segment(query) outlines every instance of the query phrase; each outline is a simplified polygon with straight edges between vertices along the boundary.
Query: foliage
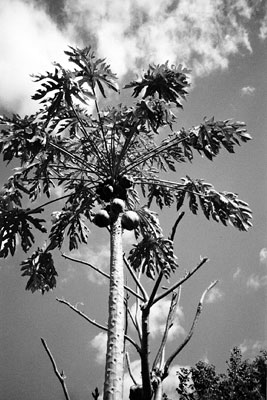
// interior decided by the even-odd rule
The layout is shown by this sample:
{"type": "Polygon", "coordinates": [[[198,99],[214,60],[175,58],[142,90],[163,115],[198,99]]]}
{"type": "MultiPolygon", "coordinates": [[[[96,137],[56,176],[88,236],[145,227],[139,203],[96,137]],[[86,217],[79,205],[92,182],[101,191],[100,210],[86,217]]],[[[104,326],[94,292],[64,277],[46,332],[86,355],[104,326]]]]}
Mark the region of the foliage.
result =
{"type": "Polygon", "coordinates": [[[178,373],[180,382],[177,391],[181,399],[186,400],[200,399],[203,400],[262,400],[266,399],[267,357],[267,351],[261,351],[259,355],[252,360],[243,360],[241,350],[236,346],[231,352],[230,358],[227,364],[228,366],[226,374],[217,374],[214,366],[201,361],[196,364],[196,366],[190,368],[189,370],[185,369],[178,373]]]}
{"type": "MultiPolygon", "coordinates": [[[[132,106],[121,105],[105,106],[108,90],[120,94],[116,76],[104,59],[97,58],[91,47],[80,49],[71,47],[65,52],[72,68],[68,69],[54,62],[54,71],[32,76],[39,87],[32,98],[40,103],[40,108],[35,114],[23,117],[17,115],[0,117],[0,149],[5,163],[15,165],[13,174],[4,186],[0,196],[0,258],[14,255],[19,242],[25,253],[34,247],[37,232],[46,234],[44,246],[35,250],[21,265],[22,275],[28,277],[26,290],[46,292],[55,288],[57,274],[52,253],[57,249],[61,250],[66,240],[71,251],[88,242],[89,225],[93,222],[96,226],[108,229],[111,238],[110,271],[109,275],[95,267],[91,267],[110,279],[108,328],[101,326],[108,334],[104,400],[114,398],[112,393],[121,393],[124,369],[123,350],[125,338],[132,343],[141,357],[142,373],[142,387],[137,388],[136,393],[142,392],[143,400],[151,400],[153,394],[158,397],[162,383],[168,374],[169,365],[190,339],[203,307],[204,298],[217,282],[212,282],[201,297],[192,326],[183,343],[178,346],[165,363],[164,356],[168,333],[172,325],[179,297],[179,287],[206,262],[206,257],[181,280],[160,294],[156,294],[164,277],[169,278],[179,266],[173,250],[173,240],[177,225],[184,214],[181,210],[187,200],[190,211],[195,215],[202,212],[206,218],[226,225],[230,224],[241,231],[247,231],[251,225],[252,213],[247,203],[239,199],[237,193],[219,192],[210,183],[187,176],[175,182],[163,179],[163,172],[175,172],[180,162],[192,162],[196,152],[212,161],[223,149],[234,154],[235,147],[252,139],[243,122],[205,118],[200,125],[187,129],[176,130],[177,118],[173,109],[181,109],[189,86],[188,70],[180,66],[164,64],[150,65],[140,78],[125,85],[123,89],[130,89],[135,100],[132,106]],[[170,293],[172,297],[165,331],[152,370],[149,365],[149,314],[154,304],[170,293]],[[174,205],[178,214],[173,232],[169,240],[164,237],[157,214],[151,208],[154,202],[161,209],[174,205]],[[128,259],[122,252],[122,229],[134,230],[137,242],[130,252],[128,259]],[[128,310],[124,313],[124,289],[131,292],[137,299],[136,310],[141,309],[141,321],[128,310]],[[129,315],[137,331],[139,344],[123,333],[125,324],[124,314],[129,315]],[[136,291],[124,286],[123,271],[123,260],[137,286],[136,291]],[[45,221],[32,215],[43,213],[44,208],[55,203],[60,205],[52,212],[51,221],[45,221]],[[140,281],[140,273],[155,280],[151,295],[147,294],[140,281]]],[[[211,368],[207,372],[208,379],[213,379],[216,373],[211,368]]],[[[95,399],[99,397],[98,389],[92,394],[95,399]]],[[[81,315],[86,316],[75,308],[71,307],[81,315]]]]}
{"type": "MultiPolygon", "coordinates": [[[[66,69],[56,62],[54,71],[36,75],[32,78],[41,85],[32,98],[40,102],[41,108],[37,113],[23,118],[17,115],[1,117],[0,150],[6,163],[18,160],[19,164],[7,185],[13,192],[12,204],[16,209],[1,212],[1,257],[14,254],[17,242],[17,234],[21,236],[21,243],[24,251],[28,251],[34,243],[34,235],[29,226],[29,222],[38,230],[45,232],[40,220],[31,216],[32,211],[23,209],[18,199],[23,196],[33,203],[43,194],[55,201],[54,186],[62,187],[66,202],[53,224],[48,235],[47,252],[61,247],[66,237],[69,237],[69,250],[76,249],[80,243],[86,243],[88,235],[87,223],[93,221],[96,204],[107,208],[115,197],[125,200],[128,209],[139,213],[141,224],[136,230],[137,237],[141,234],[143,238],[131,256],[135,269],[141,258],[137,256],[139,249],[147,254],[142,271],[151,277],[163,269],[167,275],[176,268],[173,260],[166,269],[166,266],[173,257],[167,248],[157,221],[145,209],[140,208],[137,188],[140,187],[150,207],[154,201],[161,208],[175,204],[178,211],[187,199],[191,211],[195,214],[201,209],[205,216],[225,225],[229,223],[241,230],[247,230],[251,225],[251,212],[247,203],[240,200],[236,194],[216,191],[213,186],[199,179],[183,178],[181,182],[174,183],[160,179],[159,171],[175,171],[177,162],[192,161],[194,150],[212,160],[223,147],[230,153],[234,152],[234,146],[250,139],[244,123],[225,120],[204,119],[203,123],[190,129],[173,130],[173,125],[176,119],[173,108],[182,106],[181,101],[185,98],[189,84],[187,76],[188,71],[180,66],[151,65],[140,79],[125,85],[124,89],[133,89],[132,95],[139,100],[132,106],[113,106],[100,111],[97,100],[97,91],[105,98],[107,89],[118,92],[116,76],[103,59],[98,59],[91,48],[79,49],[70,47],[66,54],[74,68],[66,69]],[[170,133],[158,144],[154,137],[162,127],[170,127],[170,133]],[[94,100],[97,115],[88,112],[88,104],[94,100]]],[[[53,278],[53,286],[49,280],[46,287],[53,288],[55,283],[53,278]]],[[[41,212],[42,208],[38,206],[34,212],[41,212]]],[[[37,280],[35,285],[29,287],[38,289],[37,280]]],[[[35,262],[39,263],[41,258],[35,258],[35,262]]]]}

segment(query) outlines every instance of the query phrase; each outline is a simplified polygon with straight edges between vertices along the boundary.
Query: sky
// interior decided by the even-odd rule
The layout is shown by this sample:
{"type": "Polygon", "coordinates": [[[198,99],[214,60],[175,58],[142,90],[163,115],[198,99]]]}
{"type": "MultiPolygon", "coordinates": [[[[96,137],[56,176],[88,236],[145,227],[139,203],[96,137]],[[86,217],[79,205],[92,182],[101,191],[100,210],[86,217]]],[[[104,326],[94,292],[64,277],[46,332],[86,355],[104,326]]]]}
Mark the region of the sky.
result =
{"type": "MultiPolygon", "coordinates": [[[[93,46],[99,57],[105,57],[122,84],[136,77],[152,62],[180,63],[191,69],[191,89],[183,110],[179,111],[178,126],[189,128],[200,123],[205,116],[220,119],[232,118],[246,123],[253,140],[237,149],[235,154],[222,153],[212,162],[196,156],[192,164],[180,165],[176,173],[170,173],[169,178],[178,180],[186,175],[213,183],[217,190],[233,191],[249,204],[253,212],[253,228],[246,233],[205,220],[203,215],[192,216],[187,209],[176,236],[174,246],[180,267],[173,280],[177,280],[188,270],[198,264],[200,257],[208,257],[210,261],[182,287],[181,297],[174,325],[167,348],[167,354],[184,339],[190,328],[199,299],[212,280],[219,279],[218,283],[206,299],[202,316],[192,339],[176,360],[165,388],[171,397],[177,384],[176,370],[181,366],[194,365],[199,359],[213,363],[220,372],[225,370],[225,363],[233,346],[240,346],[245,358],[251,358],[267,345],[266,294],[267,280],[266,179],[267,29],[266,1],[262,0],[99,0],[0,0],[0,113],[30,114],[39,107],[30,98],[36,89],[29,74],[51,70],[51,62],[57,61],[65,65],[64,51],[69,46],[93,46]]],[[[14,257],[0,261],[0,310],[1,314],[0,339],[0,398],[12,400],[56,400],[64,398],[47,355],[41,345],[40,337],[45,337],[60,370],[64,370],[72,400],[86,400],[97,385],[102,390],[105,346],[105,335],[63,305],[56,302],[56,298],[64,298],[104,325],[107,318],[107,282],[85,266],[67,260],[57,255],[56,262],[59,275],[56,290],[43,296],[25,291],[26,280],[20,276],[19,264],[27,256],[19,249],[14,257]]],[[[107,270],[109,253],[107,233],[92,227],[88,245],[71,254],[107,270]]],[[[154,308],[151,319],[151,354],[154,354],[163,326],[169,303],[165,300],[154,308]]],[[[167,237],[176,215],[174,208],[161,213],[154,207],[158,214],[167,237]]],[[[136,379],[140,378],[139,360],[134,350],[129,348],[132,369],[136,379]]],[[[1,162],[0,181],[1,186],[13,172],[1,162]]],[[[134,240],[130,234],[124,238],[126,249],[134,240]]],[[[126,391],[131,382],[128,375],[125,380],[126,391]]],[[[42,238],[37,237],[35,246],[42,245],[42,238]]],[[[47,213],[47,218],[55,210],[51,208],[47,213]]]]}

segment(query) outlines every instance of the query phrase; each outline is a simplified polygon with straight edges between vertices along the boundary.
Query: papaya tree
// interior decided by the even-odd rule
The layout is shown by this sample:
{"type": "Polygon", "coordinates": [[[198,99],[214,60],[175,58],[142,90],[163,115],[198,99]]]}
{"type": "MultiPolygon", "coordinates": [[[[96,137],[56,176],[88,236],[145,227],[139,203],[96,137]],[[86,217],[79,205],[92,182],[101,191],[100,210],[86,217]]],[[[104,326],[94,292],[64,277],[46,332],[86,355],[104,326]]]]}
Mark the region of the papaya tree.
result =
{"type": "MultiPolygon", "coordinates": [[[[108,93],[120,94],[116,76],[104,59],[98,59],[90,47],[81,49],[71,47],[65,52],[71,69],[64,68],[55,62],[53,71],[32,76],[39,86],[32,98],[40,103],[39,110],[30,116],[9,115],[1,117],[0,149],[5,163],[14,165],[14,172],[2,189],[0,209],[0,257],[14,255],[18,243],[26,254],[32,249],[38,232],[46,235],[45,245],[38,246],[28,258],[21,263],[22,275],[29,277],[25,289],[44,293],[55,288],[57,273],[52,253],[67,241],[70,251],[87,242],[90,222],[101,228],[107,228],[110,236],[109,312],[104,392],[104,400],[121,400],[123,387],[125,323],[124,254],[122,243],[122,235],[125,230],[133,230],[138,241],[127,262],[133,274],[139,271],[156,282],[155,290],[149,298],[143,295],[144,302],[143,309],[148,312],[155,298],[159,283],[175,271],[177,264],[173,251],[173,241],[164,239],[158,218],[151,209],[153,202],[161,208],[175,206],[178,213],[186,199],[193,214],[201,210],[207,219],[212,219],[225,225],[230,224],[244,232],[251,226],[251,212],[247,203],[241,200],[234,193],[217,191],[214,186],[200,179],[183,178],[175,182],[165,179],[166,172],[175,171],[180,162],[192,161],[196,151],[212,161],[222,148],[233,154],[235,145],[251,140],[244,123],[227,120],[204,119],[198,126],[177,130],[175,109],[181,109],[189,86],[188,71],[180,65],[150,65],[140,79],[129,82],[122,89],[130,90],[134,99],[131,105],[110,105],[108,93]],[[50,225],[42,216],[45,208],[55,206],[50,225]]],[[[147,398],[153,396],[151,381],[145,380],[148,390],[147,398]]],[[[149,375],[148,367],[144,361],[142,375],[149,375]]],[[[143,319],[144,325],[148,319],[146,314],[143,319]]]]}

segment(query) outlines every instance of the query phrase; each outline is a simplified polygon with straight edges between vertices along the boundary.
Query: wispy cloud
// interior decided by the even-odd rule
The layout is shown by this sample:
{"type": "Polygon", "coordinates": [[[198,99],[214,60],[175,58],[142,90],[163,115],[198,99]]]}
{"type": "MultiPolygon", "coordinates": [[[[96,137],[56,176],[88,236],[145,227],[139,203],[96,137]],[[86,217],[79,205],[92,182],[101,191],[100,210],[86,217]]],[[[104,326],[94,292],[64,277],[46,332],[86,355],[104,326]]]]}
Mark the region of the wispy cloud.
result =
{"type": "Polygon", "coordinates": [[[267,248],[263,248],[260,250],[259,257],[260,263],[267,266],[267,248]]]}
{"type": "Polygon", "coordinates": [[[91,340],[90,345],[95,349],[96,353],[96,358],[95,358],[98,363],[102,365],[104,364],[106,356],[106,348],[107,336],[106,332],[101,332],[98,334],[91,340]]]}
{"type": "MultiPolygon", "coordinates": [[[[251,289],[256,290],[258,290],[267,285],[267,276],[266,274],[262,274],[262,269],[261,267],[261,272],[257,274],[258,273],[254,273],[249,276],[246,282],[246,286],[251,289]]],[[[267,248],[262,248],[259,253],[259,261],[260,267],[265,266],[267,266],[267,248]]]]}
{"type": "MultiPolygon", "coordinates": [[[[104,272],[108,273],[110,254],[109,243],[105,244],[97,244],[93,247],[85,245],[86,246],[80,246],[79,249],[70,253],[70,256],[76,259],[81,260],[87,262],[97,268],[102,270],[104,272]]],[[[107,282],[107,278],[102,275],[98,272],[93,269],[89,266],[84,265],[85,270],[88,278],[91,282],[101,285],[107,282]]]]}
{"type": "Polygon", "coordinates": [[[214,287],[210,292],[209,291],[205,300],[206,303],[213,303],[218,301],[223,298],[224,294],[220,288],[214,287]]]}
{"type": "MultiPolygon", "coordinates": [[[[162,300],[154,305],[151,309],[149,323],[149,327],[150,335],[152,339],[156,338],[158,336],[163,334],[165,329],[166,321],[170,306],[170,300],[162,300]]],[[[181,307],[177,306],[176,312],[172,327],[169,332],[168,339],[169,340],[185,335],[185,331],[180,322],[184,319],[184,314],[181,307]]],[[[135,312],[135,304],[130,308],[133,316],[135,312]]],[[[141,315],[140,311],[138,311],[138,318],[140,319],[141,315]]]]}
{"type": "Polygon", "coordinates": [[[36,85],[33,84],[29,75],[33,73],[41,72],[51,68],[51,62],[62,59],[63,51],[71,40],[63,35],[45,12],[41,9],[36,7],[28,1],[10,0],[2,0],[0,10],[0,50],[1,54],[0,71],[0,104],[14,112],[25,113],[33,112],[36,108],[37,103],[29,99],[36,89],[36,85]]]}
{"type": "Polygon", "coordinates": [[[261,276],[255,274],[251,274],[247,280],[248,281],[246,283],[247,287],[252,289],[257,290],[261,288],[266,286],[267,284],[267,275],[261,276]]]}
{"type": "Polygon", "coordinates": [[[238,267],[237,268],[233,275],[233,280],[239,279],[237,278],[240,277],[241,272],[241,269],[242,268],[238,267]]]}
{"type": "MultiPolygon", "coordinates": [[[[152,0],[123,0],[102,0],[98,2],[91,0],[66,0],[64,7],[64,18],[57,26],[55,17],[51,18],[45,10],[46,1],[37,3],[32,0],[2,0],[0,16],[0,47],[1,55],[0,72],[1,76],[0,87],[0,103],[7,109],[22,113],[32,111],[35,107],[29,100],[30,96],[36,88],[29,78],[29,73],[37,73],[51,68],[51,62],[55,60],[62,62],[65,58],[63,52],[69,44],[78,46],[93,45],[101,57],[106,57],[112,68],[121,77],[128,72],[137,72],[151,62],[161,63],[168,60],[172,63],[184,63],[191,68],[195,77],[206,75],[215,70],[228,68],[230,56],[243,51],[252,51],[247,24],[253,17],[261,0],[252,3],[248,0],[229,1],[219,0],[160,0],[156,2],[152,0]]],[[[265,39],[267,22],[264,9],[259,17],[260,37],[265,39]]]]}
{"type": "Polygon", "coordinates": [[[265,4],[265,10],[263,7],[263,18],[260,23],[259,36],[261,40],[265,40],[267,37],[267,2],[265,1],[262,2],[265,4]]]}
{"type": "Polygon", "coordinates": [[[96,39],[99,52],[108,58],[115,70],[121,75],[132,69],[133,65],[137,68],[152,61],[157,62],[164,62],[169,59],[171,63],[184,62],[191,66],[195,75],[204,75],[218,68],[225,69],[228,65],[230,56],[238,52],[241,48],[251,51],[251,45],[245,23],[252,17],[253,9],[247,0],[242,0],[227,3],[223,0],[182,0],[178,1],[168,0],[161,0],[156,2],[152,0],[141,1],[119,0],[114,1],[104,0],[100,4],[95,2],[82,0],[74,1],[68,0],[66,4],[67,14],[72,16],[69,27],[73,34],[78,24],[80,28],[77,35],[81,36],[81,26],[86,38],[90,32],[96,39]]]}
{"type": "Polygon", "coordinates": [[[242,353],[243,354],[247,353],[250,357],[253,357],[258,354],[260,350],[265,349],[266,349],[267,344],[267,340],[263,341],[260,340],[254,341],[250,339],[245,339],[239,346],[240,349],[242,353]]]}
{"type": "Polygon", "coordinates": [[[249,86],[245,86],[247,87],[243,87],[241,90],[242,97],[243,96],[248,96],[246,95],[250,96],[254,94],[255,92],[255,87],[249,86]]]}

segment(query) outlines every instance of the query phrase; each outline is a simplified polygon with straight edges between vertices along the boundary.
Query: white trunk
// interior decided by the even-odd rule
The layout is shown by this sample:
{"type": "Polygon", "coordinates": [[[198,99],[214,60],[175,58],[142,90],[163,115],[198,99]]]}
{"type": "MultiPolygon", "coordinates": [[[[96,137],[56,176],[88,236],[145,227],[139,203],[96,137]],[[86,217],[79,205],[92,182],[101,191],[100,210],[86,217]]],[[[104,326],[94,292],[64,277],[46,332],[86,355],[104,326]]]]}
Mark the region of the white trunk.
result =
{"type": "Polygon", "coordinates": [[[122,238],[121,218],[119,217],[111,226],[110,238],[111,240],[110,271],[109,312],[107,350],[105,372],[104,395],[104,400],[122,400],[123,392],[124,358],[124,331],[125,323],[124,300],[124,280],[123,261],[122,238]]]}

